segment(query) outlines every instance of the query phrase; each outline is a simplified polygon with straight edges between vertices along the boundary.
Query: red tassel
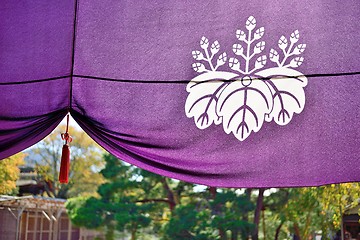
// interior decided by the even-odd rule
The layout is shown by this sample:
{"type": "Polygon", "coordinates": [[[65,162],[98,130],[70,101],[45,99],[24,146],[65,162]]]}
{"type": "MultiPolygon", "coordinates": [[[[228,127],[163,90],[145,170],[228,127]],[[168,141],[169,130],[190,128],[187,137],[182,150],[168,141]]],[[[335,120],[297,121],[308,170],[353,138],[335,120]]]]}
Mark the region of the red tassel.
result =
{"type": "Polygon", "coordinates": [[[69,178],[70,162],[70,149],[68,143],[69,143],[73,140],[72,139],[68,132],[69,120],[69,115],[67,115],[67,123],[66,132],[60,135],[63,140],[65,140],[65,144],[63,145],[61,161],[59,177],[59,182],[62,183],[68,183],[69,178]]]}
{"type": "Polygon", "coordinates": [[[63,145],[62,152],[61,163],[60,167],[59,182],[62,183],[68,183],[69,176],[70,162],[70,149],[68,144],[64,144],[66,145],[63,145]]]}

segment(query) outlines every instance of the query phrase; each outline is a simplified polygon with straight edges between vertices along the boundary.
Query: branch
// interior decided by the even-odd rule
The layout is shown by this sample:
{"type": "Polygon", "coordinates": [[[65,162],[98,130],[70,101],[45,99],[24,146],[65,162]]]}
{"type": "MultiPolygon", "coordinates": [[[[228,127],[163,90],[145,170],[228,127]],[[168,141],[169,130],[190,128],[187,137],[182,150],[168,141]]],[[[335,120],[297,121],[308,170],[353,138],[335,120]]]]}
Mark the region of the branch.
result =
{"type": "Polygon", "coordinates": [[[206,59],[204,59],[208,62],[210,67],[212,71],[215,71],[215,69],[211,61],[214,55],[213,53],[210,58],[209,53],[207,47],[205,50],[204,48],[205,55],[206,53],[206,59]]]}
{"type": "Polygon", "coordinates": [[[249,60],[248,58],[249,62],[255,55],[255,52],[254,52],[249,56],[249,60]]]}
{"type": "Polygon", "coordinates": [[[281,228],[283,224],[282,220],[281,222],[277,228],[276,227],[276,232],[274,240],[278,240],[281,228]]]}
{"type": "Polygon", "coordinates": [[[252,41],[251,40],[251,30],[248,30],[248,39],[246,43],[247,43],[247,49],[246,60],[245,58],[246,62],[245,72],[248,74],[249,70],[250,54],[250,49],[252,41]]]}
{"type": "Polygon", "coordinates": [[[247,58],[243,53],[242,53],[240,53],[239,56],[241,56],[246,62],[247,58]]]}
{"type": "Polygon", "coordinates": [[[259,192],[257,200],[256,205],[254,216],[254,223],[255,227],[253,231],[252,238],[254,240],[258,240],[258,234],[260,218],[260,213],[263,207],[263,203],[264,195],[263,196],[265,189],[263,188],[259,188],[259,192]]]}
{"type": "Polygon", "coordinates": [[[161,202],[169,204],[171,204],[171,201],[168,199],[141,199],[143,200],[138,200],[135,202],[140,203],[156,202],[161,202]]]}
{"type": "Polygon", "coordinates": [[[210,192],[212,200],[213,199],[215,199],[217,192],[217,188],[215,187],[208,187],[209,192],[210,192]]]}
{"type": "Polygon", "coordinates": [[[250,38],[249,36],[249,40],[246,40],[245,38],[245,43],[250,44],[251,44],[255,41],[257,40],[254,38],[250,40],[250,38]]]}
{"type": "Polygon", "coordinates": [[[251,74],[255,71],[259,69],[255,68],[253,69],[252,70],[247,73],[250,74],[251,74]]]}
{"type": "Polygon", "coordinates": [[[237,71],[244,75],[247,74],[245,72],[240,69],[237,69],[239,70],[235,70],[237,71]]]}
{"type": "Polygon", "coordinates": [[[173,191],[172,191],[167,183],[166,179],[164,176],[162,179],[161,177],[161,182],[165,191],[167,192],[168,201],[170,210],[173,211],[176,205],[175,199],[173,191]]]}
{"type": "Polygon", "coordinates": [[[284,50],[286,49],[282,49],[284,54],[284,58],[282,62],[281,61],[281,66],[283,66],[283,65],[288,58],[294,54],[289,52],[291,51],[291,50],[294,44],[292,41],[287,51],[284,50]]]}

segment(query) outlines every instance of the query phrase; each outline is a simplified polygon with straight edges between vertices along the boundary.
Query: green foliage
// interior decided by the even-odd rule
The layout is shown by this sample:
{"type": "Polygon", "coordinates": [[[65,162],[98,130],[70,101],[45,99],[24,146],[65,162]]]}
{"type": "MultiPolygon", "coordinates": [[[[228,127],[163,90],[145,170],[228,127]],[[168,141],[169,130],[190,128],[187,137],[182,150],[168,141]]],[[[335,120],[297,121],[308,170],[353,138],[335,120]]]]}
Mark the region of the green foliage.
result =
{"type": "Polygon", "coordinates": [[[268,231],[267,238],[273,238],[275,234],[275,228],[282,225],[282,232],[279,234],[283,237],[291,233],[295,233],[302,239],[308,239],[316,231],[321,230],[325,240],[329,235],[333,235],[341,226],[341,217],[345,210],[356,205],[360,196],[360,183],[345,183],[343,184],[336,184],[318,187],[297,188],[289,189],[279,189],[266,198],[265,205],[267,208],[267,221],[271,231],[268,231]],[[275,226],[270,224],[274,222],[275,226]]]}
{"type": "Polygon", "coordinates": [[[16,182],[19,177],[20,172],[18,167],[24,163],[23,159],[25,155],[22,153],[20,153],[4,159],[0,161],[0,194],[8,195],[15,194],[17,190],[16,186],[16,182]]]}
{"type": "Polygon", "coordinates": [[[187,204],[178,205],[176,209],[173,213],[169,222],[165,227],[164,236],[164,240],[171,239],[226,239],[227,235],[231,233],[232,239],[238,239],[239,235],[243,235],[248,236],[253,229],[254,225],[243,219],[248,213],[254,209],[254,206],[245,196],[238,194],[232,189],[219,189],[214,196],[210,195],[206,192],[198,193],[198,198],[194,198],[187,204]]]}
{"type": "Polygon", "coordinates": [[[151,227],[154,233],[162,235],[164,239],[220,239],[219,232],[231,231],[235,237],[243,233],[248,234],[252,229],[253,225],[242,218],[254,209],[254,205],[241,195],[232,190],[219,190],[214,196],[205,189],[201,191],[194,191],[194,185],[165,178],[124,163],[107,153],[104,157],[106,164],[101,173],[107,181],[97,188],[99,197],[73,199],[66,205],[72,221],[75,225],[90,228],[106,228],[108,239],[114,239],[114,230],[131,234],[133,240],[144,228],[151,227]]]}
{"type": "Polygon", "coordinates": [[[244,195],[238,195],[230,189],[223,189],[222,191],[217,193],[215,199],[212,201],[210,201],[210,206],[212,207],[214,216],[213,225],[224,232],[229,231],[236,233],[240,232],[244,236],[248,235],[254,227],[254,225],[242,219],[242,216],[247,215],[248,212],[253,211],[255,207],[253,203],[249,201],[244,195]]]}
{"type": "Polygon", "coordinates": [[[345,211],[347,209],[358,205],[358,201],[360,198],[360,183],[344,183],[342,184],[335,184],[324,186],[320,188],[312,188],[308,191],[313,191],[318,200],[321,207],[321,211],[320,214],[323,220],[322,223],[322,227],[323,233],[327,234],[329,229],[333,231],[340,229],[341,222],[341,218],[345,211]]]}
{"type": "MultiPolygon", "coordinates": [[[[106,180],[97,190],[99,196],[85,198],[71,199],[66,206],[74,225],[90,228],[105,228],[107,232],[107,239],[115,239],[115,231],[123,232],[125,236],[129,234],[133,240],[139,235],[141,239],[145,239],[145,230],[149,230],[154,235],[165,240],[176,239],[210,240],[221,239],[246,239],[257,228],[253,222],[256,198],[256,192],[247,195],[236,189],[225,189],[205,188],[195,191],[193,184],[187,183],[166,178],[140,169],[125,163],[106,153],[103,158],[107,164],[101,173],[106,180]]],[[[339,226],[341,213],[359,197],[359,184],[343,184],[312,188],[277,189],[265,197],[264,203],[265,209],[260,219],[259,233],[260,239],[265,235],[267,239],[288,239],[293,233],[302,239],[309,239],[315,231],[322,230],[325,238],[336,231],[339,226]]]]}
{"type": "Polygon", "coordinates": [[[82,226],[91,229],[95,229],[101,227],[103,223],[103,219],[101,217],[101,209],[102,205],[93,197],[80,197],[76,198],[70,199],[66,202],[66,207],[68,211],[67,211],[70,218],[75,226],[82,226]]]}
{"type": "Polygon", "coordinates": [[[197,211],[195,205],[190,204],[188,205],[181,205],[176,208],[171,219],[165,228],[164,240],[193,240],[218,239],[216,232],[212,229],[211,224],[211,215],[210,211],[205,210],[197,211]]]}
{"type": "Polygon", "coordinates": [[[137,189],[137,180],[134,176],[133,167],[126,165],[114,157],[108,154],[103,156],[107,164],[100,173],[106,178],[107,182],[98,187],[98,191],[99,197],[81,198],[71,199],[66,206],[71,220],[76,225],[92,229],[102,227],[107,228],[107,239],[114,239],[114,230],[131,232],[134,237],[138,230],[149,225],[151,220],[146,213],[152,209],[152,204],[147,204],[137,203],[137,189]]]}

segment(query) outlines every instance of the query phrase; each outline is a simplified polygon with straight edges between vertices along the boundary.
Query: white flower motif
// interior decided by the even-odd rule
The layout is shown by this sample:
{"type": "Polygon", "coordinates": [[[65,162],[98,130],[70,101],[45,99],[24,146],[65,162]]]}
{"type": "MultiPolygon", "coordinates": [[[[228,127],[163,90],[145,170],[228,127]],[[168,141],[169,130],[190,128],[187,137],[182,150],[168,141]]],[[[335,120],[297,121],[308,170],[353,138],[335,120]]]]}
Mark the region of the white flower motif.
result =
{"type": "Polygon", "coordinates": [[[224,131],[228,134],[233,133],[238,140],[243,141],[249,137],[252,132],[258,132],[264,123],[273,121],[279,125],[286,125],[291,121],[294,115],[302,112],[305,104],[305,95],[304,88],[307,84],[307,78],[300,72],[293,69],[300,67],[304,61],[304,57],[298,56],[304,53],[307,45],[302,43],[295,45],[300,40],[300,33],[296,29],[290,36],[288,40],[285,36],[281,36],[277,44],[282,55],[272,47],[269,52],[270,63],[276,63],[275,67],[267,67],[267,55],[260,55],[265,49],[266,41],[257,41],[264,36],[265,28],[261,27],[252,32],[256,27],[257,22],[255,17],[251,16],[246,20],[245,27],[249,33],[240,30],[236,30],[236,39],[245,44],[235,43],[232,47],[233,53],[241,58],[229,57],[225,51],[216,58],[216,63],[214,67],[214,56],[220,52],[220,44],[217,40],[212,43],[209,50],[209,39],[202,37],[200,43],[201,51],[195,50],[190,53],[197,62],[192,64],[193,70],[200,74],[189,82],[187,86],[188,95],[185,105],[186,117],[193,118],[198,129],[205,129],[213,124],[218,125],[222,123],[224,131]],[[228,60],[228,67],[234,72],[218,71],[219,67],[223,68],[228,60]],[[257,55],[256,60],[252,59],[257,55]]]}
{"type": "Polygon", "coordinates": [[[246,39],[246,33],[245,32],[241,30],[237,30],[236,32],[236,36],[239,41],[245,41],[246,39]]]}

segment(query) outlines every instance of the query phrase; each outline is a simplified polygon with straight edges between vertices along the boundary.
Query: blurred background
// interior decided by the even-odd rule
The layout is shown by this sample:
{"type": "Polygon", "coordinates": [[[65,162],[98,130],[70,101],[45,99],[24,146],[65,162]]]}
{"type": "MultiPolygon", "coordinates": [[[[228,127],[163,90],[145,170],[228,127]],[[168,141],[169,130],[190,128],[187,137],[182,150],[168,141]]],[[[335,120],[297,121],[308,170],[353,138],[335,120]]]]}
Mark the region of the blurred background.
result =
{"type": "Polygon", "coordinates": [[[71,163],[68,184],[59,184],[58,179],[63,141],[60,136],[67,129],[64,122],[42,141],[20,153],[0,161],[0,239],[132,239],[205,239],[235,240],[246,239],[287,239],[291,240],[312,239],[360,239],[359,209],[360,183],[346,183],[315,187],[270,189],[218,188],[188,183],[154,174],[125,163],[106,152],[83,132],[73,119],[70,119],[69,133],[74,140],[70,143],[71,155],[71,163]]]}

